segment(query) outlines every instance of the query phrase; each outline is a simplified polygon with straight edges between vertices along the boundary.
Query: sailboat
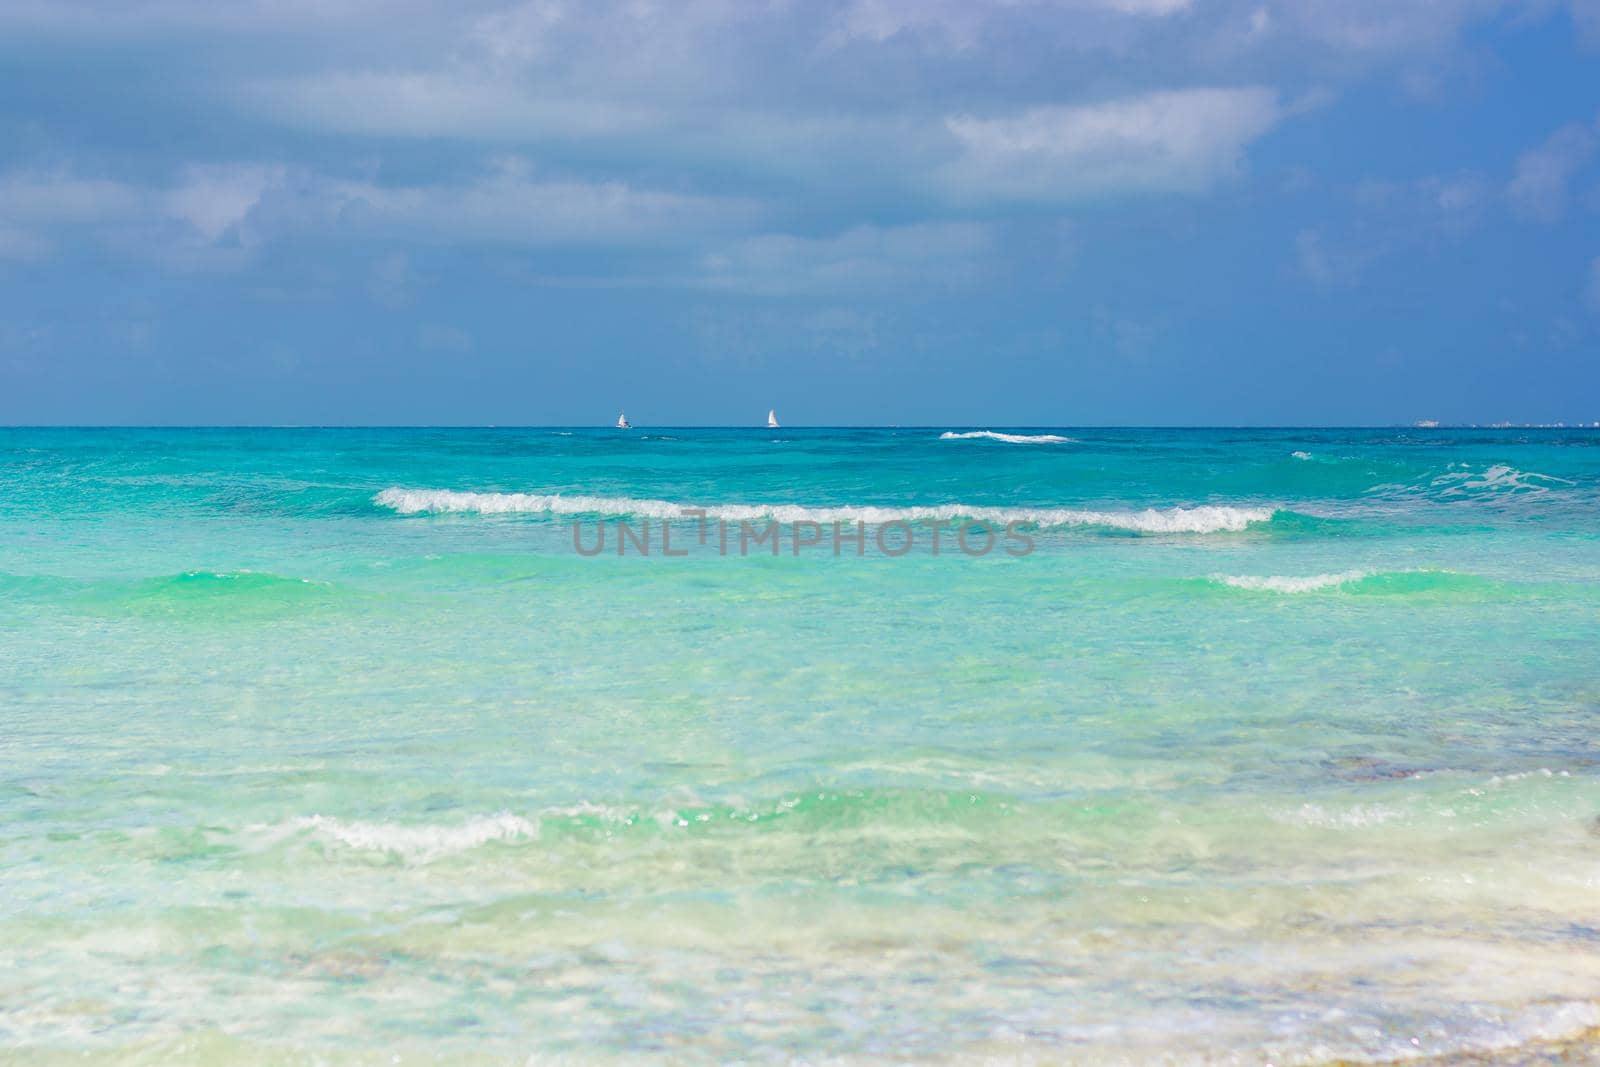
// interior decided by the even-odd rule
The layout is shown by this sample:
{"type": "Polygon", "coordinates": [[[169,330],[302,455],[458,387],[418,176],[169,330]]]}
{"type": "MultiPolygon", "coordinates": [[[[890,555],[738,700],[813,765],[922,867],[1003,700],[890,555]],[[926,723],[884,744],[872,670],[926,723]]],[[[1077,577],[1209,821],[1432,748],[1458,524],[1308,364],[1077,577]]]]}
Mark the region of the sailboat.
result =
{"type": "Polygon", "coordinates": [[[632,429],[631,425],[626,418],[625,413],[619,410],[619,415],[615,424],[616,429],[632,429]]]}
{"type": "Polygon", "coordinates": [[[775,414],[775,409],[769,409],[766,424],[768,429],[774,429],[779,428],[779,423],[775,414]]]}

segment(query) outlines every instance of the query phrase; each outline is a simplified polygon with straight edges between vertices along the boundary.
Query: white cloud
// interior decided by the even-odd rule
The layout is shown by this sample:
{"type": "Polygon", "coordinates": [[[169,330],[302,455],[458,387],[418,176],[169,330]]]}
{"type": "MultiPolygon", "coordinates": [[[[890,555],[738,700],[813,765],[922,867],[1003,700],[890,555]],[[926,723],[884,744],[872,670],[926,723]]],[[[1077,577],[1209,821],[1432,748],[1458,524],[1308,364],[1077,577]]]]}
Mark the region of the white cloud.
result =
{"type": "Polygon", "coordinates": [[[1194,0],[986,0],[853,0],[841,14],[842,36],[881,41],[910,30],[933,30],[958,47],[967,48],[976,45],[986,25],[1002,22],[1007,14],[1017,11],[1099,13],[1134,17],[1157,18],[1189,11],[1194,5],[1194,0]]]}
{"type": "Polygon", "coordinates": [[[156,37],[172,33],[214,30],[252,32],[275,28],[296,29],[333,24],[349,25],[378,18],[392,20],[391,26],[439,9],[431,0],[232,0],[226,4],[204,0],[84,0],[65,4],[52,0],[9,0],[0,6],[0,25],[20,30],[95,38],[118,37],[156,37]]]}
{"type": "Polygon", "coordinates": [[[1582,35],[1592,42],[1600,39],[1600,0],[1570,0],[1570,8],[1573,20],[1582,35]]]}
{"type": "Polygon", "coordinates": [[[1504,0],[1278,0],[1272,6],[1278,21],[1291,26],[1296,34],[1308,40],[1347,52],[1393,54],[1432,49],[1453,41],[1464,25],[1508,9],[1527,8],[1533,5],[1504,0]]]}
{"type": "Polygon", "coordinates": [[[146,188],[119,181],[81,177],[69,171],[20,171],[0,175],[0,228],[8,224],[12,233],[22,235],[11,242],[36,258],[51,246],[48,235],[66,228],[86,232],[110,243],[145,245],[183,243],[202,245],[213,243],[230,227],[241,221],[272,181],[282,182],[282,168],[246,167],[187,167],[178,183],[169,188],[146,188]]]}
{"type": "Polygon", "coordinates": [[[1486,210],[1498,203],[1498,187],[1475,171],[1461,171],[1446,175],[1433,175],[1410,181],[1365,179],[1341,190],[1342,196],[1322,200],[1324,218],[1318,226],[1301,230],[1294,239],[1294,258],[1299,274],[1318,288],[1328,290],[1359,285],[1377,265],[1391,262],[1397,255],[1414,254],[1447,255],[1482,222],[1486,210]]]}
{"type": "Polygon", "coordinates": [[[1522,154],[1517,161],[1514,176],[1507,188],[1507,194],[1515,211],[1524,216],[1542,222],[1555,222],[1565,210],[1570,182],[1595,153],[1597,142],[1594,130],[1586,124],[1570,124],[1557,130],[1540,145],[1522,154]]]}
{"type": "Polygon", "coordinates": [[[41,225],[93,223],[124,215],[138,204],[139,194],[133,187],[116,181],[82,178],[63,172],[21,171],[0,175],[0,220],[41,225]]]}
{"type": "Polygon", "coordinates": [[[0,259],[30,262],[47,258],[56,246],[50,235],[61,228],[102,226],[135,215],[142,201],[137,188],[111,180],[82,178],[60,170],[48,171],[14,171],[0,175],[0,259]]]}
{"type": "Polygon", "coordinates": [[[675,166],[692,172],[712,166],[742,176],[776,177],[808,187],[857,186],[870,176],[893,182],[918,164],[933,165],[946,136],[938,121],[919,114],[795,108],[767,110],[745,100],[642,100],[617,97],[613,85],[594,92],[574,86],[543,87],[516,75],[485,69],[420,73],[334,73],[259,80],[242,87],[238,95],[245,104],[291,126],[375,138],[439,139],[610,160],[647,160],[650,170],[675,166]]]}
{"type": "Polygon", "coordinates": [[[649,131],[668,119],[659,110],[648,105],[541,92],[534,87],[486,72],[463,73],[437,72],[338,72],[252,82],[241,89],[241,99],[291,124],[367,136],[434,137],[514,143],[597,136],[624,137],[649,131]]]}
{"type": "Polygon", "coordinates": [[[987,268],[994,243],[989,228],[978,223],[919,223],[896,227],[860,226],[830,237],[812,238],[783,234],[766,234],[739,241],[704,258],[702,282],[713,287],[771,294],[830,291],[860,293],[913,284],[937,287],[957,286],[973,281],[987,268]]]}
{"type": "Polygon", "coordinates": [[[537,177],[523,161],[506,158],[487,174],[466,182],[431,186],[386,186],[368,182],[328,181],[312,184],[306,195],[312,216],[328,217],[359,233],[534,246],[615,244],[685,235],[707,235],[748,224],[758,214],[752,202],[638,188],[625,183],[537,177]]]}
{"type": "Polygon", "coordinates": [[[1492,184],[1480,174],[1468,171],[1446,176],[1431,176],[1420,179],[1390,206],[1398,210],[1402,216],[1393,224],[1401,229],[1409,223],[1435,223],[1442,231],[1460,233],[1471,229],[1480,222],[1487,207],[1495,202],[1497,192],[1492,184]]]}
{"type": "Polygon", "coordinates": [[[1337,274],[1330,260],[1320,233],[1314,230],[1305,230],[1297,234],[1295,244],[1297,260],[1301,272],[1316,285],[1323,287],[1331,286],[1337,280],[1337,274]]]}
{"type": "Polygon", "coordinates": [[[268,190],[283,187],[287,177],[286,168],[280,165],[238,164],[214,166],[192,166],[185,169],[181,182],[177,187],[161,195],[160,209],[168,216],[183,221],[205,241],[215,241],[243,221],[268,190]]]}
{"type": "Polygon", "coordinates": [[[1296,234],[1295,251],[1298,268],[1302,275],[1318,289],[1327,290],[1355,286],[1370,263],[1388,250],[1377,244],[1363,242],[1335,241],[1330,242],[1321,230],[1308,229],[1296,234]]]}
{"type": "Polygon", "coordinates": [[[525,163],[511,157],[469,180],[431,185],[389,185],[289,170],[281,165],[249,163],[186,168],[172,186],[149,188],[60,174],[13,173],[0,176],[0,253],[10,258],[37,258],[49,250],[49,233],[70,226],[105,243],[188,267],[237,263],[241,254],[269,240],[343,232],[349,236],[488,243],[518,246],[605,245],[745,229],[758,215],[751,202],[635,188],[625,183],[537,177],[525,163]]]}
{"type": "Polygon", "coordinates": [[[1273,90],[1262,88],[1208,88],[1155,93],[1093,105],[1040,107],[1002,118],[952,117],[946,124],[962,148],[962,156],[943,170],[945,186],[962,199],[994,198],[1054,202],[1095,195],[1142,191],[1198,192],[1236,173],[1245,147],[1275,125],[1284,113],[1273,90]]]}
{"type": "MultiPolygon", "coordinates": [[[[232,263],[263,242],[323,234],[528,247],[669,244],[669,254],[704,266],[703,283],[746,289],[875,285],[916,272],[915,240],[953,261],[948,281],[984,257],[938,246],[1024,207],[1039,219],[1098,198],[1201,193],[1235,177],[1256,142],[1287,119],[1307,89],[1358,82],[1386,62],[1393,72],[1455,52],[1472,26],[1514,13],[1545,17],[1559,0],[984,0],[845,0],[820,8],[783,0],[469,0],[455,5],[431,0],[101,0],[0,0],[0,33],[23,46],[116,35],[177,41],[216,62],[174,64],[194,107],[233,106],[296,128],[357,136],[354,157],[454,167],[492,151],[526,152],[541,169],[515,161],[462,177],[397,180],[256,161],[187,167],[165,182],[134,184],[53,172],[0,175],[0,257],[42,258],[74,227],[108,242],[185,249],[184,263],[232,263]],[[785,218],[838,230],[831,238],[761,233],[785,218]],[[384,144],[391,138],[429,140],[427,154],[384,144]],[[872,226],[889,215],[924,226],[872,226]],[[1237,87],[1214,87],[1222,70],[1237,87]]],[[[1555,218],[1595,131],[1577,126],[1574,145],[1552,141],[1524,157],[1505,195],[1528,217],[1555,218]]],[[[1467,226],[1500,199],[1477,178],[1402,183],[1410,203],[1444,225],[1467,226]]],[[[293,152],[351,150],[350,140],[283,138],[250,124],[246,135],[293,152]]],[[[403,288],[374,281],[375,299],[396,300],[403,288]]],[[[1327,243],[1344,243],[1324,220],[1327,243]]]]}
{"type": "Polygon", "coordinates": [[[1449,214],[1472,211],[1479,207],[1485,198],[1486,188],[1481,178],[1471,174],[1462,174],[1447,178],[1425,178],[1420,184],[1422,191],[1429,195],[1439,210],[1449,214]]]}
{"type": "Polygon", "coordinates": [[[1236,172],[1244,148],[1294,110],[1280,105],[1275,91],[1266,87],[1182,89],[1075,106],[1055,104],[990,115],[875,111],[817,112],[800,109],[773,111],[722,100],[685,111],[685,106],[544,94],[516,80],[442,73],[438,74],[345,74],[254,83],[247,97],[281,120],[328,131],[378,137],[437,138],[516,145],[560,145],[556,152],[651,158],[654,167],[718,168],[727,177],[785,181],[785,193],[824,190],[867,198],[884,193],[953,195],[964,204],[1028,200],[1052,203],[1108,192],[1199,191],[1236,172]]]}
{"type": "Polygon", "coordinates": [[[49,242],[41,237],[23,230],[0,226],[0,260],[8,260],[28,262],[44,258],[50,251],[49,242]]]}

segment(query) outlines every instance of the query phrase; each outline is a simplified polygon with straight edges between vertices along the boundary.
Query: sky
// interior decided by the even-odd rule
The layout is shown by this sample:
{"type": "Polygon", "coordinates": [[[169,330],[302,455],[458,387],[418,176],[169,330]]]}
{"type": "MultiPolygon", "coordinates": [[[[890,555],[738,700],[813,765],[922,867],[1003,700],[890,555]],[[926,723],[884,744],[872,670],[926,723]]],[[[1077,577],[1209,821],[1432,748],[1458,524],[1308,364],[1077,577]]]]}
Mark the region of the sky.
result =
{"type": "Polygon", "coordinates": [[[636,424],[746,424],[773,408],[792,425],[1361,424],[1600,420],[1600,0],[204,0],[0,0],[0,424],[581,424],[610,422],[622,406],[636,424]]]}

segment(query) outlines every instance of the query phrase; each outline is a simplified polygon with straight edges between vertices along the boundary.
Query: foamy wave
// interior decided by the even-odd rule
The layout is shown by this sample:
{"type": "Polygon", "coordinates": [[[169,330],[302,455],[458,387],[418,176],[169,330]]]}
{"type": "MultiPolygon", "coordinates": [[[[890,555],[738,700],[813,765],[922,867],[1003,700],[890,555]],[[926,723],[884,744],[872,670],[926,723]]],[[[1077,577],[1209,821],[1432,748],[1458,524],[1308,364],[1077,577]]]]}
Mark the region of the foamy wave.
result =
{"type": "Polygon", "coordinates": [[[1527,779],[1540,778],[1550,779],[1555,777],[1566,778],[1570,777],[1570,772],[1566,770],[1555,772],[1548,768],[1541,768],[1534,770],[1497,775],[1490,778],[1488,784],[1494,788],[1508,783],[1527,779]]]}
{"type": "Polygon", "coordinates": [[[1484,491],[1517,493],[1544,492],[1555,486],[1570,486],[1575,484],[1569,480],[1534,472],[1522,471],[1504,464],[1490,466],[1479,473],[1466,468],[1449,472],[1434,479],[1432,484],[1443,497],[1484,491]]]}
{"type": "Polygon", "coordinates": [[[319,815],[297,818],[290,824],[294,831],[311,830],[319,837],[356,850],[388,853],[410,860],[426,861],[476,848],[490,842],[532,838],[538,835],[538,824],[503,811],[495,815],[474,817],[457,826],[413,825],[382,822],[350,821],[319,815]]]}
{"type": "Polygon", "coordinates": [[[984,430],[965,432],[945,432],[940,435],[940,440],[988,439],[1010,443],[1028,444],[1067,443],[1074,440],[1068,437],[1056,435],[1020,435],[984,430]]]}
{"type": "Polygon", "coordinates": [[[1296,450],[1291,453],[1291,457],[1298,460],[1309,460],[1313,458],[1311,453],[1301,450],[1296,450]]]}
{"type": "MultiPolygon", "coordinates": [[[[813,507],[794,505],[730,504],[705,506],[704,518],[730,522],[770,520],[782,523],[865,523],[873,526],[894,522],[916,523],[967,519],[1002,526],[1013,523],[1044,527],[1104,527],[1142,533],[1209,533],[1242,531],[1252,524],[1269,521],[1276,512],[1272,507],[1201,506],[1114,512],[1058,508],[999,508],[956,504],[918,507],[881,507],[859,506],[813,507]]],[[[374,496],[374,503],[406,515],[427,513],[598,515],[690,520],[702,518],[702,509],[660,500],[580,495],[469,492],[388,488],[374,496]]]]}
{"type": "Polygon", "coordinates": [[[1256,591],[1269,591],[1283,593],[1301,593],[1335,587],[1371,577],[1373,572],[1358,570],[1352,570],[1344,572],[1320,574],[1302,577],[1290,576],[1253,576],[1213,575],[1212,580],[1234,588],[1256,591]]]}
{"type": "Polygon", "coordinates": [[[1348,808],[1331,810],[1312,803],[1304,803],[1298,809],[1274,812],[1270,815],[1275,821],[1285,825],[1318,828],[1358,828],[1384,824],[1402,817],[1403,812],[1396,808],[1373,804],[1358,804],[1348,808]]]}
{"type": "Polygon", "coordinates": [[[1405,496],[1430,495],[1442,500],[1459,500],[1480,497],[1508,497],[1539,496],[1563,487],[1570,487],[1577,484],[1570,480],[1537,472],[1524,471],[1504,464],[1495,464],[1480,470],[1452,463],[1444,472],[1433,477],[1425,484],[1390,484],[1377,486],[1369,492],[1376,494],[1405,496]]]}

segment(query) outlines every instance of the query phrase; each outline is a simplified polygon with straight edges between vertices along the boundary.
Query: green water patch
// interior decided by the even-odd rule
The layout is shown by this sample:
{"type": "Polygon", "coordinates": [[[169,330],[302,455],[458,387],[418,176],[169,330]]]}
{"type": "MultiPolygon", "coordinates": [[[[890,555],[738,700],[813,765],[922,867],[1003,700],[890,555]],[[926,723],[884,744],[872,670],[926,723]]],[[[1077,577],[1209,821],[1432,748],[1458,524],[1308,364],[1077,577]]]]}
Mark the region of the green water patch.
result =
{"type": "Polygon", "coordinates": [[[216,572],[192,571],[176,575],[139,581],[107,598],[106,607],[138,614],[182,618],[249,617],[265,615],[293,614],[331,602],[338,596],[338,589],[330,583],[310,579],[247,571],[216,572]]]}
{"type": "Polygon", "coordinates": [[[1380,572],[1365,575],[1343,586],[1343,590],[1351,595],[1370,596],[1457,595],[1494,599],[1552,596],[1568,596],[1584,591],[1584,587],[1567,584],[1503,581],[1471,574],[1442,570],[1417,570],[1380,572]]]}
{"type": "Polygon", "coordinates": [[[0,596],[35,605],[85,613],[124,616],[216,619],[232,616],[254,616],[293,613],[336,602],[350,591],[325,581],[245,570],[216,572],[199,570],[139,579],[90,580],[47,576],[0,576],[0,596]]]}
{"type": "Polygon", "coordinates": [[[1366,540],[1404,537],[1479,534],[1493,532],[1491,527],[1479,524],[1468,525],[1458,522],[1423,522],[1416,512],[1387,513],[1380,511],[1334,515],[1319,515],[1287,509],[1278,509],[1270,521],[1251,528],[1271,540],[1286,542],[1340,539],[1344,540],[1359,539],[1366,540]]]}
{"type": "Polygon", "coordinates": [[[582,808],[542,813],[540,820],[541,833],[557,839],[589,839],[629,832],[647,836],[680,833],[698,836],[783,830],[813,833],[897,827],[977,828],[1018,813],[1014,798],[994,792],[890,789],[833,790],[825,789],[799,792],[756,805],[716,804],[664,805],[650,809],[582,808]]]}
{"type": "Polygon", "coordinates": [[[442,553],[375,561],[364,568],[362,582],[385,588],[428,589],[480,588],[555,581],[571,582],[595,571],[591,561],[572,553],[442,553]]]}

